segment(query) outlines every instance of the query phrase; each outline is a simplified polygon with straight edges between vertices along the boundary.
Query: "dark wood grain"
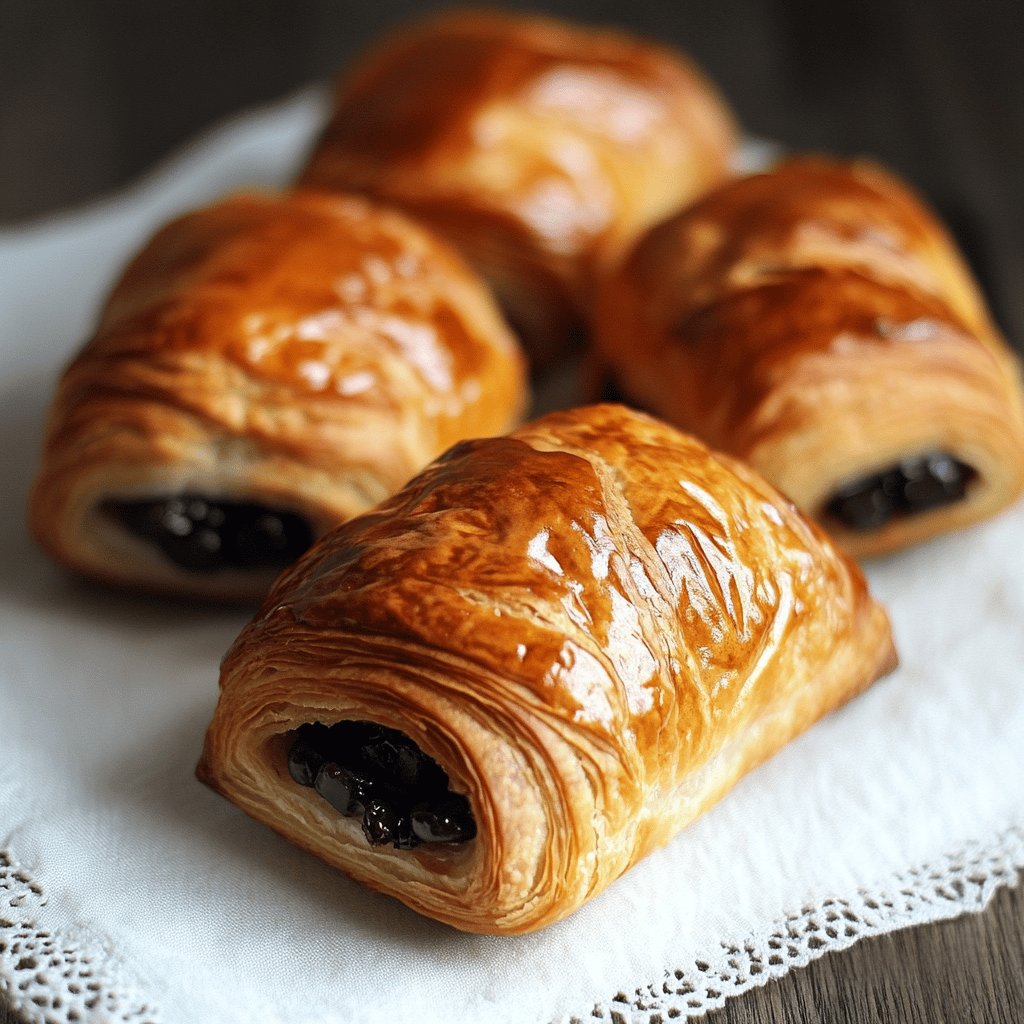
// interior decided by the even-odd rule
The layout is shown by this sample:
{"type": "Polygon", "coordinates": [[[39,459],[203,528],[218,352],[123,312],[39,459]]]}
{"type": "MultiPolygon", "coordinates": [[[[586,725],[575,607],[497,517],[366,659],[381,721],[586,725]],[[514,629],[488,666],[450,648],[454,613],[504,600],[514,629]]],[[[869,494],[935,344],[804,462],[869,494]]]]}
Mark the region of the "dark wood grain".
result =
{"type": "MultiPolygon", "coordinates": [[[[1024,78],[1019,71],[1019,46],[1024,34],[1024,7],[1016,0],[829,0],[718,0],[713,4],[677,4],[656,0],[553,0],[546,4],[520,4],[597,22],[621,24],[687,48],[722,87],[750,130],[800,148],[875,155],[915,182],[947,214],[965,243],[1011,339],[1024,340],[1024,205],[1016,200],[1024,172],[1024,78]]],[[[0,0],[0,185],[0,221],[26,217],[94,195],[135,175],[199,128],[244,107],[329,75],[386,28],[437,3],[396,0],[347,5],[325,0],[246,4],[244,18],[231,0],[34,0],[0,0]]]]}
{"type": "Polygon", "coordinates": [[[1024,937],[1024,888],[997,891],[990,907],[983,914],[968,914],[956,919],[865,940],[840,953],[829,954],[807,966],[733,1000],[706,1018],[712,1024],[861,1024],[874,1021],[907,1024],[981,1024],[1019,1024],[1024,1018],[1024,969],[1021,962],[1024,937]]]}
{"type": "MultiPolygon", "coordinates": [[[[717,0],[712,4],[681,4],[652,0],[551,0],[521,4],[584,20],[625,25],[687,48],[720,84],[750,130],[797,148],[874,154],[916,183],[948,215],[966,245],[1012,341],[1024,340],[1024,204],[1016,200],[1024,172],[1024,77],[1019,70],[1019,45],[1024,36],[1024,6],[1015,0],[717,0]]],[[[389,0],[357,5],[321,0],[246,3],[244,18],[233,0],[32,0],[0,0],[0,221],[23,218],[82,199],[131,178],[201,127],[248,105],[263,102],[331,73],[387,27],[441,3],[389,0]]]]}
{"type": "MultiPolygon", "coordinates": [[[[657,0],[553,0],[529,5],[596,22],[616,22],[674,42],[691,51],[723,88],[752,132],[784,141],[794,148],[874,154],[916,183],[944,213],[963,244],[1013,342],[1024,340],[1024,75],[1019,71],[1024,9],[1018,0],[717,0],[712,5],[657,0]]],[[[433,5],[401,0],[354,5],[328,0],[297,0],[289,5],[252,1],[241,10],[236,0],[33,0],[0,0],[0,221],[17,221],[88,198],[130,179],[197,130],[233,112],[326,76],[387,26],[433,5]]],[[[708,1018],[717,1024],[870,1022],[1021,1024],[1024,1014],[1024,889],[1001,890],[986,912],[858,943],[732,1001],[708,1018]]],[[[0,1024],[12,1024],[1,1008],[0,1024]]]]}

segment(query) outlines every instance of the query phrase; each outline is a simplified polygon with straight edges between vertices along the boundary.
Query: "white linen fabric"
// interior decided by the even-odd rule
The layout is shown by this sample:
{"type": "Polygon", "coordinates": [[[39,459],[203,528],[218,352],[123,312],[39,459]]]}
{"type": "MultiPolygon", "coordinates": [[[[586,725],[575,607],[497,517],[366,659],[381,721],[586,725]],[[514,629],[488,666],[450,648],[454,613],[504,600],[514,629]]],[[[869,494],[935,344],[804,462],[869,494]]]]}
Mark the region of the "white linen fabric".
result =
{"type": "Polygon", "coordinates": [[[245,620],[244,613],[117,594],[72,581],[33,548],[24,531],[24,499],[36,464],[45,410],[58,370],[88,333],[99,302],[126,257],[167,217],[240,185],[284,183],[300,161],[325,112],[321,94],[307,93],[212,132],[136,187],[99,204],[0,234],[0,446],[0,921],[0,995],[28,1021],[272,1024],[487,1021],[495,1024],[561,1021],[642,1022],[701,1014],[730,996],[862,936],[978,909],[1024,865],[1024,506],[987,524],[867,566],[872,585],[892,611],[903,667],[748,776],[722,803],[568,920],[538,934],[508,939],[462,935],[366,890],[289,845],[199,784],[192,773],[216,698],[217,661],[245,620]]]}

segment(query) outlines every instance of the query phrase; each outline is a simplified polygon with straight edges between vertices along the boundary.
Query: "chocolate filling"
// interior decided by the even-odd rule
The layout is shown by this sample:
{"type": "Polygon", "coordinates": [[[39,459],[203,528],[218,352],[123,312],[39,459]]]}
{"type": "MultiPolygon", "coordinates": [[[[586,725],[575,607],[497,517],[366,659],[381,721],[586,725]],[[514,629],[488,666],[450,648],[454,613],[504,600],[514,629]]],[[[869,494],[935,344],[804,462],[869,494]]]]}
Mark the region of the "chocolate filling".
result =
{"type": "Polygon", "coordinates": [[[410,849],[423,843],[464,843],[475,837],[476,827],[466,797],[449,791],[448,775],[403,732],[365,721],[343,721],[329,727],[316,722],[298,728],[288,754],[289,776],[299,785],[312,788],[344,816],[361,816],[363,833],[372,846],[392,845],[398,849],[410,849]]]}
{"type": "Polygon", "coordinates": [[[212,500],[197,494],[187,493],[148,501],[112,501],[103,503],[103,511],[117,520],[128,530],[157,546],[169,560],[182,568],[197,572],[211,572],[228,569],[241,570],[280,569],[290,564],[310,546],[314,538],[310,524],[297,514],[249,503],[212,500]]]}
{"type": "Polygon", "coordinates": [[[826,504],[826,513],[852,530],[863,532],[879,529],[893,518],[917,514],[961,500],[976,473],[972,468],[942,451],[927,453],[903,460],[896,466],[842,485],[826,504]]]}

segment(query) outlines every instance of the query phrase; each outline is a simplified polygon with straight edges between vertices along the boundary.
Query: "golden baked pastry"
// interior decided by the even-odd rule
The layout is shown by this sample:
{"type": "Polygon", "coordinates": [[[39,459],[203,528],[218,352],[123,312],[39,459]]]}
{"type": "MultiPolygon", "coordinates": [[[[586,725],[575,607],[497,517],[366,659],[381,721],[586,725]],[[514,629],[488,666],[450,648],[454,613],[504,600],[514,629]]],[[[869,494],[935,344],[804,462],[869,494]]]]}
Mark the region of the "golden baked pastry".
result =
{"type": "Polygon", "coordinates": [[[868,162],[804,158],[789,160],[767,173],[733,181],[652,230],[605,283],[594,316],[594,343],[623,395],[719,448],[747,460],[806,511],[816,516],[848,551],[861,556],[888,551],[992,515],[1017,498],[1024,487],[1024,405],[1017,363],[989,317],[977,286],[945,230],[916,196],[884,170],[868,162]]]}
{"type": "Polygon", "coordinates": [[[509,429],[525,405],[523,359],[486,289],[452,250],[400,215],[351,196],[250,194],[236,196],[178,219],[159,232],[132,262],[112,292],[95,334],[66,370],[53,403],[40,472],[30,500],[31,530],[54,558],[83,573],[115,584],[225,599],[261,598],[277,573],[328,528],[376,504],[457,439],[509,429]]]}
{"type": "Polygon", "coordinates": [[[595,281],[642,231],[725,177],[738,136],[732,118],[716,91],[686,58],[672,50],[616,32],[577,26],[542,17],[462,10],[398,31],[372,51],[339,83],[333,116],[300,179],[308,185],[364,192],[401,206],[454,241],[494,287],[510,319],[538,364],[548,363],[565,347],[582,311],[589,306],[595,281]]]}
{"type": "Polygon", "coordinates": [[[198,771],[201,779],[274,830],[366,884],[454,927],[476,932],[513,933],[540,928],[572,912],[720,798],[744,773],[895,665],[887,615],[869,596],[861,572],[786,500],[745,466],[638,412],[605,405],[551,414],[504,437],[458,444],[377,509],[329,534],[282,576],[222,662],[221,693],[198,771]]]}

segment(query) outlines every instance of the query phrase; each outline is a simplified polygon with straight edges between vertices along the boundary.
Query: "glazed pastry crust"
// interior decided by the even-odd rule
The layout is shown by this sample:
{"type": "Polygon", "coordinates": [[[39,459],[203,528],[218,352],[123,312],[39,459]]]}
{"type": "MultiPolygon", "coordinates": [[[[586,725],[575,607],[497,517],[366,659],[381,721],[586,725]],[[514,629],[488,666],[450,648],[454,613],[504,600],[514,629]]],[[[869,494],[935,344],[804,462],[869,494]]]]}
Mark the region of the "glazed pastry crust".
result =
{"type": "Polygon", "coordinates": [[[502,432],[515,424],[525,404],[524,364],[518,348],[483,286],[452,250],[403,217],[360,198],[302,194],[241,194],[175,220],[156,235],[126,270],[110,297],[95,334],[65,371],[52,406],[40,472],[30,500],[30,526],[41,544],[58,560],[87,575],[120,585],[235,600],[261,598],[276,572],[201,572],[183,570],[100,509],[105,500],[143,500],[192,492],[216,499],[255,502],[304,515],[318,534],[389,496],[437,454],[462,437],[502,432]]]}
{"type": "Polygon", "coordinates": [[[591,300],[595,281],[643,230],[724,178],[738,138],[732,117],[711,84],[679,53],[619,33],[573,26],[552,19],[485,12],[448,13],[392,35],[339,82],[334,113],[301,178],[306,184],[368,193],[405,208],[455,242],[494,287],[537,363],[549,363],[565,346],[572,327],[591,300]]]}
{"type": "Polygon", "coordinates": [[[1024,488],[1024,404],[1017,362],[991,321],[982,297],[948,235],[919,199],[887,172],[868,162],[799,158],[763,174],[731,182],[647,234],[603,287],[594,318],[594,341],[601,360],[631,400],[750,463],[828,528],[847,550],[859,556],[886,552],[990,516],[1016,499],[1024,488]],[[928,451],[945,451],[977,471],[964,500],[892,521],[872,532],[853,531],[825,512],[829,497],[842,485],[928,451]]]}
{"type": "Polygon", "coordinates": [[[461,443],[377,509],[329,534],[284,575],[224,659],[220,695],[199,768],[200,778],[273,829],[357,879],[459,929],[513,934],[546,926],[570,913],[713,804],[747,771],[895,665],[886,613],[871,599],[860,571],[786,500],[743,465],[640,413],[607,404],[548,416],[501,438],[461,443]],[[477,839],[463,845],[400,850],[368,846],[355,819],[340,816],[312,790],[292,783],[285,764],[290,734],[302,723],[371,720],[403,731],[447,770],[454,789],[467,795],[477,824],[477,839]]]}

